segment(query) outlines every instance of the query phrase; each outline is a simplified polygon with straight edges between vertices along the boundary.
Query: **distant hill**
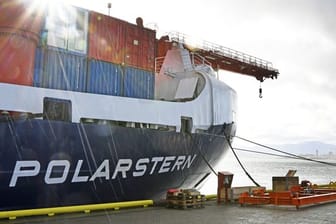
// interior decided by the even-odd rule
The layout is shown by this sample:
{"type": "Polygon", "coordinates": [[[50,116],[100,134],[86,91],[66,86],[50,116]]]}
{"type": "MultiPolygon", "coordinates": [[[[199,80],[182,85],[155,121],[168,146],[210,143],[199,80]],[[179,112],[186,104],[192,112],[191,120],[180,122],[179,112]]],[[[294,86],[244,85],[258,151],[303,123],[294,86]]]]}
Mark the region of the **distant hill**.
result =
{"type": "Polygon", "coordinates": [[[318,151],[318,155],[325,155],[330,153],[330,152],[334,155],[336,155],[336,145],[323,143],[324,142],[314,141],[308,141],[304,142],[295,144],[291,144],[275,145],[271,147],[273,147],[280,150],[295,154],[307,155],[308,154],[316,155],[317,150],[318,151]]]}

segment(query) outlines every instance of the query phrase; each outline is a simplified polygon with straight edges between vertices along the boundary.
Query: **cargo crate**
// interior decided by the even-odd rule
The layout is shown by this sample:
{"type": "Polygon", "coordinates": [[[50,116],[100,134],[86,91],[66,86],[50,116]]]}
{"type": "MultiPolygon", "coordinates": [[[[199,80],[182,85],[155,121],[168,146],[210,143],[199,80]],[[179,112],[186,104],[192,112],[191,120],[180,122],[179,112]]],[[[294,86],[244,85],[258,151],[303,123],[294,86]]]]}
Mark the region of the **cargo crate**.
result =
{"type": "Polygon", "coordinates": [[[174,191],[170,190],[167,193],[166,201],[167,203],[167,207],[170,208],[186,209],[189,208],[200,208],[204,207],[205,197],[205,195],[199,194],[201,193],[193,189],[186,189],[184,190],[178,190],[174,191]]]}

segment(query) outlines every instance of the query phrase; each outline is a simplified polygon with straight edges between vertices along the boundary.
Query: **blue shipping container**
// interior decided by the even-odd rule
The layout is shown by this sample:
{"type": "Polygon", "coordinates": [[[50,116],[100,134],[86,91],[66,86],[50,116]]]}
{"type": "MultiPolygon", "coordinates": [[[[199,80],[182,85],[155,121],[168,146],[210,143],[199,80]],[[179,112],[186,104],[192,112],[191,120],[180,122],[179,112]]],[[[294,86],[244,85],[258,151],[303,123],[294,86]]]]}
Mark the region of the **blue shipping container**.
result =
{"type": "Polygon", "coordinates": [[[118,96],[122,96],[122,85],[123,71],[120,65],[110,63],[98,60],[90,60],[89,65],[89,75],[87,87],[87,92],[91,93],[111,95],[118,96]]]}
{"type": "Polygon", "coordinates": [[[42,87],[43,79],[42,81],[43,73],[43,62],[44,64],[43,57],[43,53],[41,48],[39,47],[37,47],[35,51],[34,71],[33,80],[33,86],[40,87],[42,87]]]}
{"type": "Polygon", "coordinates": [[[59,49],[45,48],[37,48],[36,52],[35,61],[34,77],[34,81],[33,85],[37,87],[66,90],[75,91],[86,92],[87,67],[87,60],[86,56],[78,54],[70,53],[63,51],[59,49]]]}
{"type": "Polygon", "coordinates": [[[126,67],[125,69],[124,82],[124,96],[129,97],[140,98],[149,99],[153,99],[154,97],[154,87],[155,81],[154,77],[155,77],[153,72],[151,72],[131,67],[126,67]]]}

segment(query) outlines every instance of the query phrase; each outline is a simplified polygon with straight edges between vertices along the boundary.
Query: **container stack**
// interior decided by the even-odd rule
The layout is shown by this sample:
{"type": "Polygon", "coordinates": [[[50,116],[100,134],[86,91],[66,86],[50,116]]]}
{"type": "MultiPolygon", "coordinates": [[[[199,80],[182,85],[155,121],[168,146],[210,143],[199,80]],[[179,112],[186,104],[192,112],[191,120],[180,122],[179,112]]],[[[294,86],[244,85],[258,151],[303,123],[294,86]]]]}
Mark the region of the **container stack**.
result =
{"type": "Polygon", "coordinates": [[[180,209],[195,208],[200,208],[204,207],[205,197],[205,195],[201,195],[200,192],[194,189],[180,189],[182,190],[175,189],[171,189],[167,191],[167,193],[166,200],[168,209],[169,208],[176,208],[180,209]]]}
{"type": "Polygon", "coordinates": [[[40,33],[40,38],[39,45],[36,50],[34,77],[33,85],[37,87],[57,89],[108,95],[150,99],[154,99],[154,74],[155,40],[155,31],[143,27],[141,18],[137,18],[137,25],[98,13],[75,7],[63,5],[62,13],[55,13],[58,9],[52,9],[46,12],[44,24],[40,33]]]}

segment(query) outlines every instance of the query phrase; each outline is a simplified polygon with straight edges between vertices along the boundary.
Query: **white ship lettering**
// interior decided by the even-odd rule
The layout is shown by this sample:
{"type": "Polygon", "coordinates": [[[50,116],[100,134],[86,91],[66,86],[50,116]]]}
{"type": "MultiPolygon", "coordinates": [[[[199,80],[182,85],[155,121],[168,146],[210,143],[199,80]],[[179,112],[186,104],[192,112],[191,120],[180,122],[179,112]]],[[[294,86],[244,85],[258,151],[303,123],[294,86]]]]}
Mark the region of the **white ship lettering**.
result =
{"type": "Polygon", "coordinates": [[[20,179],[30,177],[32,178],[40,175],[44,175],[44,180],[45,184],[60,184],[64,183],[69,179],[71,183],[95,181],[98,177],[102,180],[111,180],[118,178],[141,177],[147,174],[152,175],[181,171],[186,168],[189,169],[196,158],[197,154],[193,155],[167,156],[163,157],[141,158],[135,161],[131,159],[119,159],[114,168],[110,166],[111,160],[105,159],[100,164],[95,170],[90,172],[91,176],[83,175],[83,172],[87,173],[90,171],[82,169],[84,162],[83,160],[78,160],[74,167],[74,170],[71,170],[72,163],[67,160],[51,160],[45,168],[41,167],[41,163],[37,160],[17,161],[16,162],[9,185],[9,187],[15,187],[20,179]]]}

